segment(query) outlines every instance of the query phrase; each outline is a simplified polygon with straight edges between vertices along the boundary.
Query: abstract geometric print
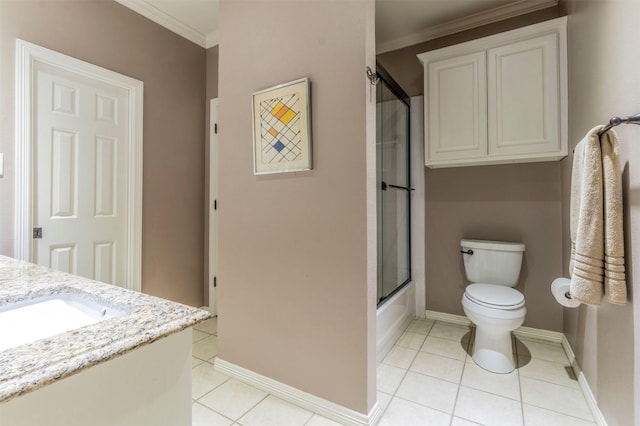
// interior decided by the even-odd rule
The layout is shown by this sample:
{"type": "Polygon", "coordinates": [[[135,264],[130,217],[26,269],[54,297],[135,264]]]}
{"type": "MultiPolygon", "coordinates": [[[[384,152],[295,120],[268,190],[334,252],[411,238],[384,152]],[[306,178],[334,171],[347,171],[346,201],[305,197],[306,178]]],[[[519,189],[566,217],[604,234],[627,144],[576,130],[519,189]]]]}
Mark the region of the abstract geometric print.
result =
{"type": "Polygon", "coordinates": [[[305,78],[264,90],[253,94],[254,132],[254,173],[258,174],[307,170],[311,169],[310,135],[308,111],[309,89],[309,81],[305,78]]]}
{"type": "Polygon", "coordinates": [[[300,128],[300,96],[296,93],[260,102],[261,134],[261,146],[262,162],[268,164],[297,161],[302,153],[301,149],[300,128]]]}

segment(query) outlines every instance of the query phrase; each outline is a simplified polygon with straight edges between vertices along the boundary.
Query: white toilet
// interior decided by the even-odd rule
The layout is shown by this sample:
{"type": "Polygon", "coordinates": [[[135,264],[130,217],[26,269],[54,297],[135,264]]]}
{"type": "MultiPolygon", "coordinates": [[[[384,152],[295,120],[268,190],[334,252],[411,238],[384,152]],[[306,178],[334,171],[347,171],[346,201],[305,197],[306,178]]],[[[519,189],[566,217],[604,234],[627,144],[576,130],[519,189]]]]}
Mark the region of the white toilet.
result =
{"type": "Polygon", "coordinates": [[[473,360],[484,369],[497,373],[510,373],[515,367],[511,338],[511,332],[523,324],[526,313],[525,303],[523,294],[513,288],[518,281],[525,246],[521,243],[475,240],[462,240],[461,244],[466,275],[471,284],[466,287],[462,300],[463,309],[466,315],[476,326],[472,355],[473,360]]]}

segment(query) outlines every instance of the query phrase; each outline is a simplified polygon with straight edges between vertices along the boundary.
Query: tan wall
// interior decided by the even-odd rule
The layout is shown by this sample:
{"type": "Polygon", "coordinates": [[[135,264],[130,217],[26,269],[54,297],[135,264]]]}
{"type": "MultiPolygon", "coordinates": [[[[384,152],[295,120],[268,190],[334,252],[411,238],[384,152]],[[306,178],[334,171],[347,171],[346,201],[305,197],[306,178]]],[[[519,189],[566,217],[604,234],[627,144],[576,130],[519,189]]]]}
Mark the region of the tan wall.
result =
{"type": "MultiPolygon", "coordinates": [[[[571,0],[565,2],[569,18],[569,92],[570,148],[576,145],[592,126],[606,123],[611,116],[640,113],[640,58],[637,45],[639,36],[640,11],[636,0],[571,0]]],[[[564,331],[567,336],[609,426],[640,425],[640,351],[637,346],[640,341],[640,307],[631,302],[623,307],[603,303],[599,308],[582,306],[577,309],[564,309],[564,331]]],[[[625,214],[625,241],[628,288],[632,296],[640,294],[640,286],[633,278],[640,276],[640,263],[634,260],[640,252],[640,194],[636,188],[640,187],[640,129],[636,126],[621,126],[615,129],[621,139],[625,214]]],[[[562,161],[563,210],[563,243],[565,275],[568,275],[569,241],[569,193],[572,155],[562,161]]]]}
{"type": "Polygon", "coordinates": [[[526,246],[518,288],[525,296],[527,311],[525,326],[557,331],[562,330],[562,309],[550,294],[549,287],[554,278],[562,275],[560,163],[555,162],[525,164],[437,169],[426,169],[426,305],[428,310],[464,315],[461,303],[464,288],[467,284],[459,243],[462,238],[523,242],[526,246]]]}
{"type": "Polygon", "coordinates": [[[0,6],[0,149],[5,155],[6,176],[0,180],[0,253],[11,256],[13,252],[14,190],[14,71],[15,39],[19,38],[144,81],[144,141],[142,283],[144,292],[193,305],[202,305],[203,249],[203,222],[204,138],[205,50],[112,1],[2,1],[0,6]]]}
{"type": "Polygon", "coordinates": [[[375,259],[375,228],[367,225],[371,201],[367,195],[375,188],[375,161],[371,161],[376,139],[365,131],[375,104],[369,101],[364,66],[373,64],[373,2],[287,1],[274,8],[272,2],[223,0],[220,5],[219,132],[220,175],[219,196],[219,278],[218,293],[220,358],[365,414],[375,403],[375,270],[371,271],[371,258],[375,259]],[[253,176],[251,92],[306,76],[312,81],[312,123],[314,170],[305,173],[253,176]]]}
{"type": "MultiPolygon", "coordinates": [[[[461,299],[466,283],[459,244],[461,238],[519,241],[524,242],[526,247],[520,280],[517,288],[524,292],[527,306],[526,326],[557,331],[562,330],[562,310],[550,294],[549,287],[553,279],[562,274],[560,168],[558,161],[546,163],[439,169],[426,169],[426,248],[425,252],[426,282],[426,305],[428,310],[463,315],[461,299]]],[[[410,95],[423,94],[423,69],[417,58],[416,54],[532,24],[560,16],[559,8],[554,7],[526,15],[379,55],[378,59],[386,69],[410,95]]]]}

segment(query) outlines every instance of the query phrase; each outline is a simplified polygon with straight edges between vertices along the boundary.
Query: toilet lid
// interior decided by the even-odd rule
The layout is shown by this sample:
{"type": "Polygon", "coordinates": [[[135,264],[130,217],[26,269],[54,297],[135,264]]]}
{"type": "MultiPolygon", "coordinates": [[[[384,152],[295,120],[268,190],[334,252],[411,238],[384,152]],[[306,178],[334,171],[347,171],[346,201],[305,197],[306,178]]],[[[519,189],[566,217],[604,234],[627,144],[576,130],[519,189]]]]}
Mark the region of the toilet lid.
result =
{"type": "Polygon", "coordinates": [[[499,307],[517,308],[524,305],[524,296],[518,291],[510,287],[492,284],[487,284],[475,283],[466,287],[466,295],[472,300],[480,304],[499,307]]]}

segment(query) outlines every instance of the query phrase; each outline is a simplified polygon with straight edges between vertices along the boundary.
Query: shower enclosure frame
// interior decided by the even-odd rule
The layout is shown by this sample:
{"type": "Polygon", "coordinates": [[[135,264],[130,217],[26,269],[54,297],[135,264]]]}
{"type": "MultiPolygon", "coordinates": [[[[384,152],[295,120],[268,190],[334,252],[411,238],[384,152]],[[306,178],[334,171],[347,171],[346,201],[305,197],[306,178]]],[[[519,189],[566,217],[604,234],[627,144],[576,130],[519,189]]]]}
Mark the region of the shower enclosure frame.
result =
{"type": "MultiPolygon", "coordinates": [[[[398,186],[394,184],[389,184],[385,185],[384,181],[377,183],[383,185],[382,190],[386,190],[387,187],[398,190],[404,190],[407,192],[406,205],[406,218],[407,224],[406,228],[407,236],[406,234],[407,277],[400,283],[396,284],[395,288],[387,294],[384,294],[384,284],[378,283],[377,308],[379,308],[404,289],[412,282],[411,218],[411,193],[412,189],[411,184],[411,102],[409,97],[382,66],[379,62],[376,62],[376,76],[379,78],[378,85],[385,85],[389,90],[406,108],[406,130],[405,128],[406,140],[406,187],[398,186]]],[[[377,125],[375,130],[379,131],[377,125]]],[[[382,220],[379,216],[377,220],[382,220]]],[[[379,240],[382,237],[378,235],[379,240]]]]}

